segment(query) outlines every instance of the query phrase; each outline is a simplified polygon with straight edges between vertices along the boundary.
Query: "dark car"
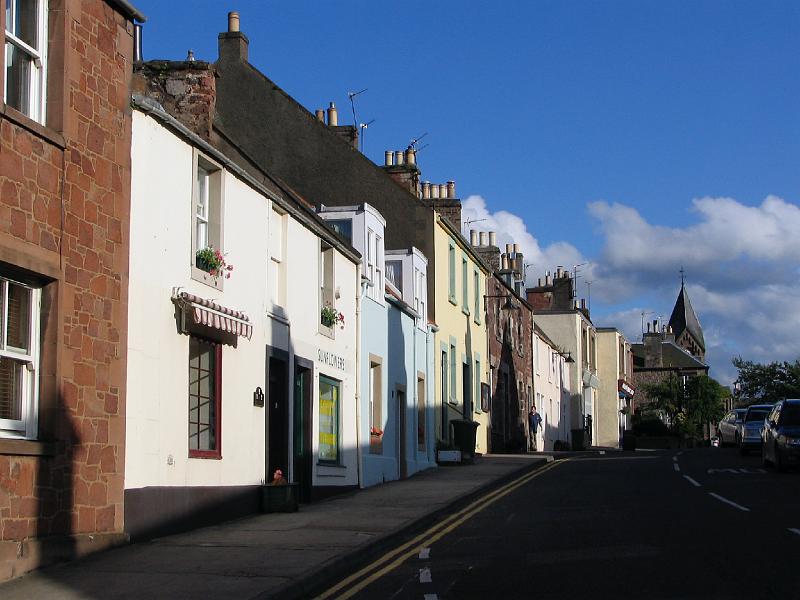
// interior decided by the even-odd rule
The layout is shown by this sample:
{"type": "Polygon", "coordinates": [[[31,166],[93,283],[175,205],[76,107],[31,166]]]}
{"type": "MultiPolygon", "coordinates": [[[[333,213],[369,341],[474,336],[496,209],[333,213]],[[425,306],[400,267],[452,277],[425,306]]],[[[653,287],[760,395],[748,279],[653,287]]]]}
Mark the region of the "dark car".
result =
{"type": "Polygon", "coordinates": [[[737,429],[743,418],[747,410],[746,408],[737,408],[727,413],[719,423],[717,427],[717,436],[721,447],[735,443],[737,439],[737,429]]]}
{"type": "Polygon", "coordinates": [[[775,406],[771,404],[763,404],[759,405],[752,405],[748,407],[742,422],[737,427],[737,437],[736,441],[742,455],[746,454],[750,450],[760,450],[762,445],[762,431],[766,417],[775,406]]]}
{"type": "Polygon", "coordinates": [[[765,466],[771,463],[780,472],[785,470],[787,466],[800,464],[800,399],[787,399],[777,403],[767,417],[763,431],[762,460],[765,466]]]}

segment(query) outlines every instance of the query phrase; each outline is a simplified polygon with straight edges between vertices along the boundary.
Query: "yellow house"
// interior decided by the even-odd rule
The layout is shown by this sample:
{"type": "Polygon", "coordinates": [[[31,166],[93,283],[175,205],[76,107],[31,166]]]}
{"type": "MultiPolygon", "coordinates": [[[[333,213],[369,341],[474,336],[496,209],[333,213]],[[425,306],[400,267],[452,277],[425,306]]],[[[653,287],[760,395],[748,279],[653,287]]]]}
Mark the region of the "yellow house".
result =
{"type": "Polygon", "coordinates": [[[451,421],[458,419],[474,420],[478,423],[476,451],[485,454],[488,449],[489,418],[488,409],[488,380],[489,359],[484,307],[484,297],[489,269],[458,230],[448,219],[434,212],[433,242],[434,246],[435,278],[433,289],[437,330],[434,345],[434,359],[437,437],[444,441],[452,441],[451,421]]]}

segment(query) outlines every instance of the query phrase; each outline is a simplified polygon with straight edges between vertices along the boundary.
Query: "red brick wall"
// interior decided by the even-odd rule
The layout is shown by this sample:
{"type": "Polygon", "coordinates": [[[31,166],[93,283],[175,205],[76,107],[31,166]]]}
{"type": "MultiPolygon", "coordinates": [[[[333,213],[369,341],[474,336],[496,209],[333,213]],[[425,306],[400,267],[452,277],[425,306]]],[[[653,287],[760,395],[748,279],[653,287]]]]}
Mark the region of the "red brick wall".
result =
{"type": "Polygon", "coordinates": [[[42,336],[40,380],[40,443],[0,440],[0,580],[38,565],[26,552],[32,542],[55,535],[122,533],[123,521],[125,379],[131,123],[129,101],[132,49],[131,24],[103,0],[51,0],[48,127],[37,126],[8,107],[0,125],[0,261],[44,278],[42,336]]]}

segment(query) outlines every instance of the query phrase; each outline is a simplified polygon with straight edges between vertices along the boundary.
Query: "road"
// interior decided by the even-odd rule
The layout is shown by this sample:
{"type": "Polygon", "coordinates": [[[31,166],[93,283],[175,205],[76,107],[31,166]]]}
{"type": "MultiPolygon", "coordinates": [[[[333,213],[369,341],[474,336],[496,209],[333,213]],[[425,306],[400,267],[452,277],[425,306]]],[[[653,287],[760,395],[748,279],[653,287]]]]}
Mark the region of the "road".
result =
{"type": "Polygon", "coordinates": [[[726,598],[800,598],[800,509],[800,472],[781,474],[761,468],[760,456],[740,456],[735,448],[705,448],[692,450],[625,453],[585,454],[554,462],[536,476],[476,505],[457,520],[434,528],[389,557],[375,557],[375,563],[331,591],[330,597],[371,599],[406,598],[425,600],[472,598],[726,598]]]}

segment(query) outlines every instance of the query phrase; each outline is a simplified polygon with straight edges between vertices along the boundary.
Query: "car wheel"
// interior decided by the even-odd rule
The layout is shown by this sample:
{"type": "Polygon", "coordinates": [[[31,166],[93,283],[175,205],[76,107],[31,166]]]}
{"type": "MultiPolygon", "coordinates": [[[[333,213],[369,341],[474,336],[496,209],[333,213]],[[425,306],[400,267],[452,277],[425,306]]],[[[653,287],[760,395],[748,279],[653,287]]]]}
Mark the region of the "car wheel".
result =
{"type": "Polygon", "coordinates": [[[722,433],[719,429],[716,434],[719,441],[719,447],[721,448],[725,447],[724,437],[723,437],[722,433]]]}
{"type": "Polygon", "coordinates": [[[781,473],[785,472],[786,468],[781,456],[777,443],[774,447],[774,463],[776,470],[781,473]]]}

